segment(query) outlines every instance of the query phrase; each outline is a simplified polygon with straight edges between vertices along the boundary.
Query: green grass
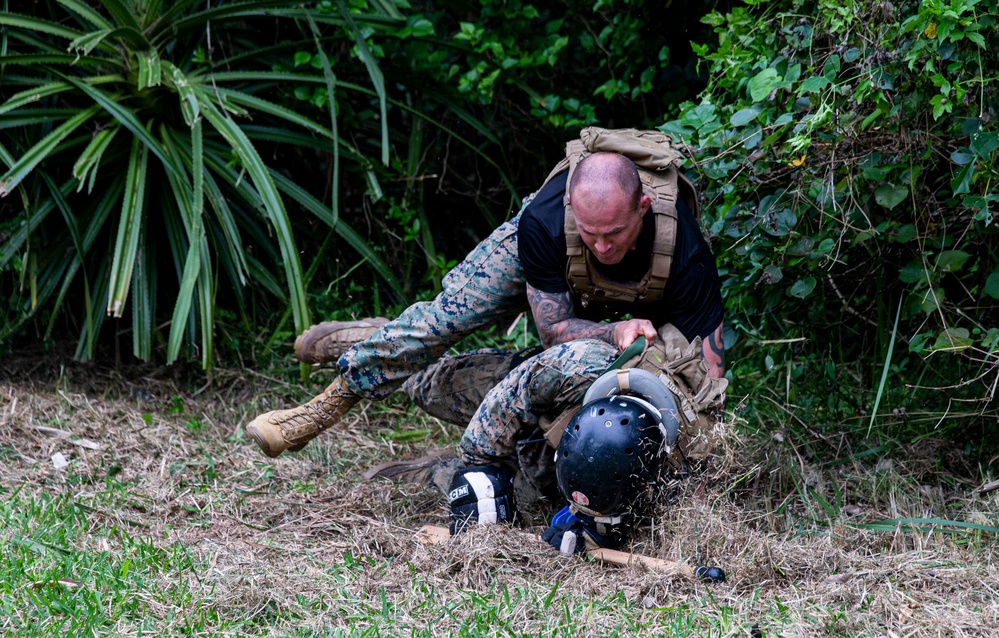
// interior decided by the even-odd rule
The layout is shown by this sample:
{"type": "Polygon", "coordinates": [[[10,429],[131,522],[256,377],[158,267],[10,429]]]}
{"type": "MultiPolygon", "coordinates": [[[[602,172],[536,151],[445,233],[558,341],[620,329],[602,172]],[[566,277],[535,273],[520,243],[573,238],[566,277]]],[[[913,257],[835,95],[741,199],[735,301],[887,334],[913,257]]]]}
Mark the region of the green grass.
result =
{"type": "Polygon", "coordinates": [[[200,566],[186,547],[159,541],[142,534],[144,525],[138,520],[107,521],[99,512],[128,497],[124,490],[102,492],[90,498],[79,499],[69,495],[31,494],[19,488],[0,501],[0,521],[4,526],[0,543],[0,607],[3,619],[0,624],[5,635],[83,636],[108,634],[127,627],[130,633],[155,633],[163,627],[177,627],[181,633],[195,633],[217,620],[216,614],[192,595],[190,584],[200,566]],[[170,609],[165,617],[157,618],[156,609],[170,609]]]}

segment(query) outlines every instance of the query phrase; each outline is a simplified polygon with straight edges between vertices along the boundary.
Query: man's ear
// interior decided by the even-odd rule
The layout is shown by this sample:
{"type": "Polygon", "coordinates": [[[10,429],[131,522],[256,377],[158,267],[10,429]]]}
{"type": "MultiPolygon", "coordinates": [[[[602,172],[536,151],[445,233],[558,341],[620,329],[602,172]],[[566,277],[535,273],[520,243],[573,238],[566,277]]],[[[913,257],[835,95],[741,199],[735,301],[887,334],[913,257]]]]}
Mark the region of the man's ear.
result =
{"type": "Polygon", "coordinates": [[[643,194],[640,199],[640,212],[642,217],[650,208],[652,203],[652,199],[647,195],[643,194]]]}

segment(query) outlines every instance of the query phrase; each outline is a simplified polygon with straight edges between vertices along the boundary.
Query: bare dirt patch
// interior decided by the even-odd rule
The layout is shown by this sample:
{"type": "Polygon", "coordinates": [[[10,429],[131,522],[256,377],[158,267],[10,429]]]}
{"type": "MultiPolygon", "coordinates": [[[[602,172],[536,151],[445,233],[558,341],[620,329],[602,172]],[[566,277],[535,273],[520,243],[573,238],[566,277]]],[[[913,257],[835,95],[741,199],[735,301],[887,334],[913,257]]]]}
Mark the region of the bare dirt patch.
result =
{"type": "MultiPolygon", "coordinates": [[[[303,453],[267,460],[242,434],[240,425],[260,411],[299,402],[313,390],[245,371],[218,371],[211,385],[180,370],[148,367],[117,369],[36,354],[0,360],[0,486],[5,494],[66,496],[87,507],[89,532],[78,549],[115,552],[106,540],[111,527],[125,527],[163,548],[180,547],[193,552],[199,567],[191,574],[166,574],[163,579],[184,579],[192,603],[212,613],[211,630],[305,635],[371,628],[388,636],[420,630],[430,635],[459,634],[492,613],[494,630],[563,635],[608,635],[638,623],[638,632],[776,636],[881,635],[985,636],[999,633],[995,536],[982,530],[920,525],[875,531],[860,526],[887,518],[938,519],[996,526],[996,494],[975,495],[973,479],[946,469],[946,442],[916,444],[895,458],[828,466],[803,456],[790,442],[759,435],[729,436],[725,459],[707,476],[686,483],[635,537],[631,550],[686,564],[715,563],[728,571],[728,582],[712,586],[635,567],[621,569],[558,556],[536,538],[554,507],[540,503],[527,508],[533,527],[477,529],[439,547],[416,542],[413,531],[424,524],[447,525],[444,498],[429,488],[361,479],[362,470],[384,459],[419,454],[457,441],[459,430],[424,416],[402,401],[360,406],[346,420],[345,429],[325,434],[303,453]],[[621,608],[634,611],[622,622],[621,608]]],[[[150,605],[164,634],[181,630],[169,604],[150,605]]],[[[136,621],[125,616],[117,629],[134,633],[136,621]]],[[[318,385],[329,379],[327,372],[317,372],[318,385]]]]}

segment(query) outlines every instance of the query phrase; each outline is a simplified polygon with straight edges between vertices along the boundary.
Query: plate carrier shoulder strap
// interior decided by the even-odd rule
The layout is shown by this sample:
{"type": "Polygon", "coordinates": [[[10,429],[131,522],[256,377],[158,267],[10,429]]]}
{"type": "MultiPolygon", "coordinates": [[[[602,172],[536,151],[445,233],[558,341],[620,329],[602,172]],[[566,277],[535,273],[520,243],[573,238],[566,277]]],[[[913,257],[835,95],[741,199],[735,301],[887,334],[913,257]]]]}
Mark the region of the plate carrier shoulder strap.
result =
{"type": "Polygon", "coordinates": [[[699,219],[699,207],[694,186],[679,170],[683,157],[672,145],[672,138],[658,131],[630,129],[608,129],[589,127],[581,131],[580,138],[566,143],[566,157],[551,171],[545,183],[564,170],[569,170],[564,199],[567,254],[566,280],[585,306],[592,300],[633,303],[651,303],[661,300],[669,275],[676,244],[677,222],[676,200],[680,188],[685,200],[699,219]],[[655,235],[650,268],[637,285],[615,282],[601,275],[594,266],[592,253],[582,243],[567,196],[575,168],[583,157],[596,152],[615,152],[631,159],[637,166],[644,192],[652,201],[651,210],[655,216],[655,235]]]}

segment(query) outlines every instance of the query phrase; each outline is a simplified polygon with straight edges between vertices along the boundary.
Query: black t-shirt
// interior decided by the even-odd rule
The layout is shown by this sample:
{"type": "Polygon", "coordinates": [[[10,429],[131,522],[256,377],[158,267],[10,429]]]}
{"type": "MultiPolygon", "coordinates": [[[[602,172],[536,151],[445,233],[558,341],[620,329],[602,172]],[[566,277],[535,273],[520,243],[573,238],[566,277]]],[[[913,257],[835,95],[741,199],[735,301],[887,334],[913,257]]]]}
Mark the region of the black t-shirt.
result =
{"type": "MultiPolygon", "coordinates": [[[[678,222],[676,245],[669,278],[661,300],[654,303],[617,303],[611,306],[592,301],[586,309],[575,299],[575,310],[578,317],[595,321],[606,319],[614,320],[624,314],[650,320],[657,328],[667,323],[674,324],[689,341],[698,336],[705,338],[723,321],[719,279],[714,258],[689,207],[681,197],[677,199],[678,222]]],[[[568,173],[564,171],[543,187],[524,211],[519,222],[518,237],[520,259],[527,283],[539,291],[551,294],[561,294],[570,291],[565,275],[567,264],[563,201],[568,173]]],[[[619,264],[605,265],[593,260],[601,274],[617,282],[638,282],[649,270],[655,233],[655,216],[650,210],[643,218],[644,226],[635,247],[619,264]]]]}

